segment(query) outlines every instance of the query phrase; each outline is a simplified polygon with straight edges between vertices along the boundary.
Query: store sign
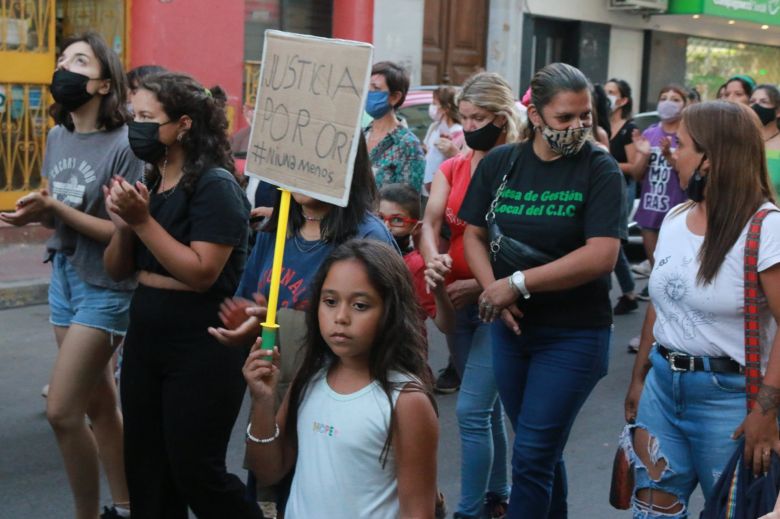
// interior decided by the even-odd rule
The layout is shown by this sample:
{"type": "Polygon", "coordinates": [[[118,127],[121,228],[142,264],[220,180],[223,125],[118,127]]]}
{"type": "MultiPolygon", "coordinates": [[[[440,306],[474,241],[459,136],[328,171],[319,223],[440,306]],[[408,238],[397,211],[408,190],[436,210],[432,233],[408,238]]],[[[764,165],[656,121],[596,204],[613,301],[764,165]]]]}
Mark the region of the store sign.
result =
{"type": "Polygon", "coordinates": [[[347,205],[361,128],[360,124],[369,84],[373,47],[365,43],[314,37],[271,30],[265,32],[265,41],[253,123],[247,156],[246,173],[294,192],[302,193],[322,201],[342,206],[347,205]]]}
{"type": "Polygon", "coordinates": [[[670,0],[668,14],[701,14],[751,22],[758,24],[764,24],[780,26],[780,0],[670,0]]]}

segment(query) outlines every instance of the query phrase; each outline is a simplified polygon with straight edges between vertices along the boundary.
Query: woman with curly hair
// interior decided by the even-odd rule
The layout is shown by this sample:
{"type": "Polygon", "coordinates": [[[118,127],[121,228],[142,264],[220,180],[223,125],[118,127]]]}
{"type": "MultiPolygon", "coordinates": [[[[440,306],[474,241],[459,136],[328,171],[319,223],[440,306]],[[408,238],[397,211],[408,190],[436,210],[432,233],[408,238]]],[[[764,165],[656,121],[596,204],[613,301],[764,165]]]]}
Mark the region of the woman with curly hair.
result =
{"type": "Polygon", "coordinates": [[[125,279],[137,273],[139,285],[132,299],[121,381],[122,404],[125,415],[125,462],[134,515],[146,518],[185,519],[188,506],[198,518],[262,518],[256,503],[244,501],[245,488],[238,478],[226,472],[225,457],[229,437],[246,389],[240,373],[247,350],[223,348],[205,329],[216,324],[220,301],[234,293],[246,260],[249,204],[233,174],[222,90],[216,87],[210,91],[185,74],[164,73],[143,78],[134,97],[135,120],[130,123],[129,138],[132,151],[149,165],[144,183],[131,184],[117,177],[106,193],[106,204],[116,228],[104,256],[105,268],[114,279],[125,279]]]}

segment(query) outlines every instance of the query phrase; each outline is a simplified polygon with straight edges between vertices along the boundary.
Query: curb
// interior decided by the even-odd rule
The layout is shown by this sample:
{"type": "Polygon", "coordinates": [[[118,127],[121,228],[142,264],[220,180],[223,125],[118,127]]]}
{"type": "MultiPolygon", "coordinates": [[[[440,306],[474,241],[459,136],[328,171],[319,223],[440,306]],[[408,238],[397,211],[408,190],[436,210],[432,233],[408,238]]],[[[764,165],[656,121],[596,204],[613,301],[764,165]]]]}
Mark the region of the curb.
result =
{"type": "Polygon", "coordinates": [[[0,285],[0,310],[20,307],[32,305],[45,304],[48,302],[48,296],[49,278],[42,278],[38,279],[6,282],[0,285]]]}

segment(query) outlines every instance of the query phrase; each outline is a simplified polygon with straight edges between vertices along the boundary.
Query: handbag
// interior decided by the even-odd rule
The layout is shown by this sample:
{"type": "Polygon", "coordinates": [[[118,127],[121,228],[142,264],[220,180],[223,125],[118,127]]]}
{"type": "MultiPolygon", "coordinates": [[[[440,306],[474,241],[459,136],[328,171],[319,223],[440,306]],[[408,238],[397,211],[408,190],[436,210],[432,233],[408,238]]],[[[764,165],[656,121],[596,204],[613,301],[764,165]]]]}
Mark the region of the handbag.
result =
{"type": "Polygon", "coordinates": [[[626,425],[621,436],[620,443],[615,454],[613,462],[612,474],[609,499],[610,505],[619,510],[626,510],[630,509],[634,490],[634,465],[631,459],[631,452],[632,430],[629,425],[626,425]]]}
{"type": "MultiPolygon", "coordinates": [[[[780,484],[780,458],[772,451],[770,470],[768,474],[757,477],[753,475],[751,468],[746,468],[742,460],[744,449],[743,437],[730,460],[714,487],[710,497],[705,504],[699,519],[753,519],[773,511],[780,484]]],[[[744,259],[744,317],[746,404],[748,414],[753,408],[762,380],[758,306],[761,289],[757,268],[761,226],[764,219],[772,209],[761,209],[753,217],[749,225],[745,244],[744,259]]]]}
{"type": "Polygon", "coordinates": [[[526,144],[517,144],[510,155],[509,164],[485,217],[490,241],[490,257],[496,279],[506,277],[518,270],[524,270],[542,265],[551,262],[556,258],[517,239],[503,234],[496,220],[495,211],[502,193],[506,187],[507,182],[517,160],[522,154],[526,144]]]}

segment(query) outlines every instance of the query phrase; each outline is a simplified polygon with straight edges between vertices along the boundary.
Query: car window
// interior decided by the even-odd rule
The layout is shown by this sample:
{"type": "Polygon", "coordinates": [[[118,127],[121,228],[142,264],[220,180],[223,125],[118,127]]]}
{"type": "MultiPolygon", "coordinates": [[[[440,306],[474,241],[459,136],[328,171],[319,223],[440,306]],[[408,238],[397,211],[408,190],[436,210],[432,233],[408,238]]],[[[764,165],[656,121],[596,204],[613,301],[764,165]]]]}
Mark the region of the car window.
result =
{"type": "Polygon", "coordinates": [[[424,139],[428,128],[432,122],[428,115],[428,104],[419,104],[421,105],[408,106],[398,109],[397,112],[402,118],[406,120],[408,127],[418,138],[421,143],[424,139]]]}

